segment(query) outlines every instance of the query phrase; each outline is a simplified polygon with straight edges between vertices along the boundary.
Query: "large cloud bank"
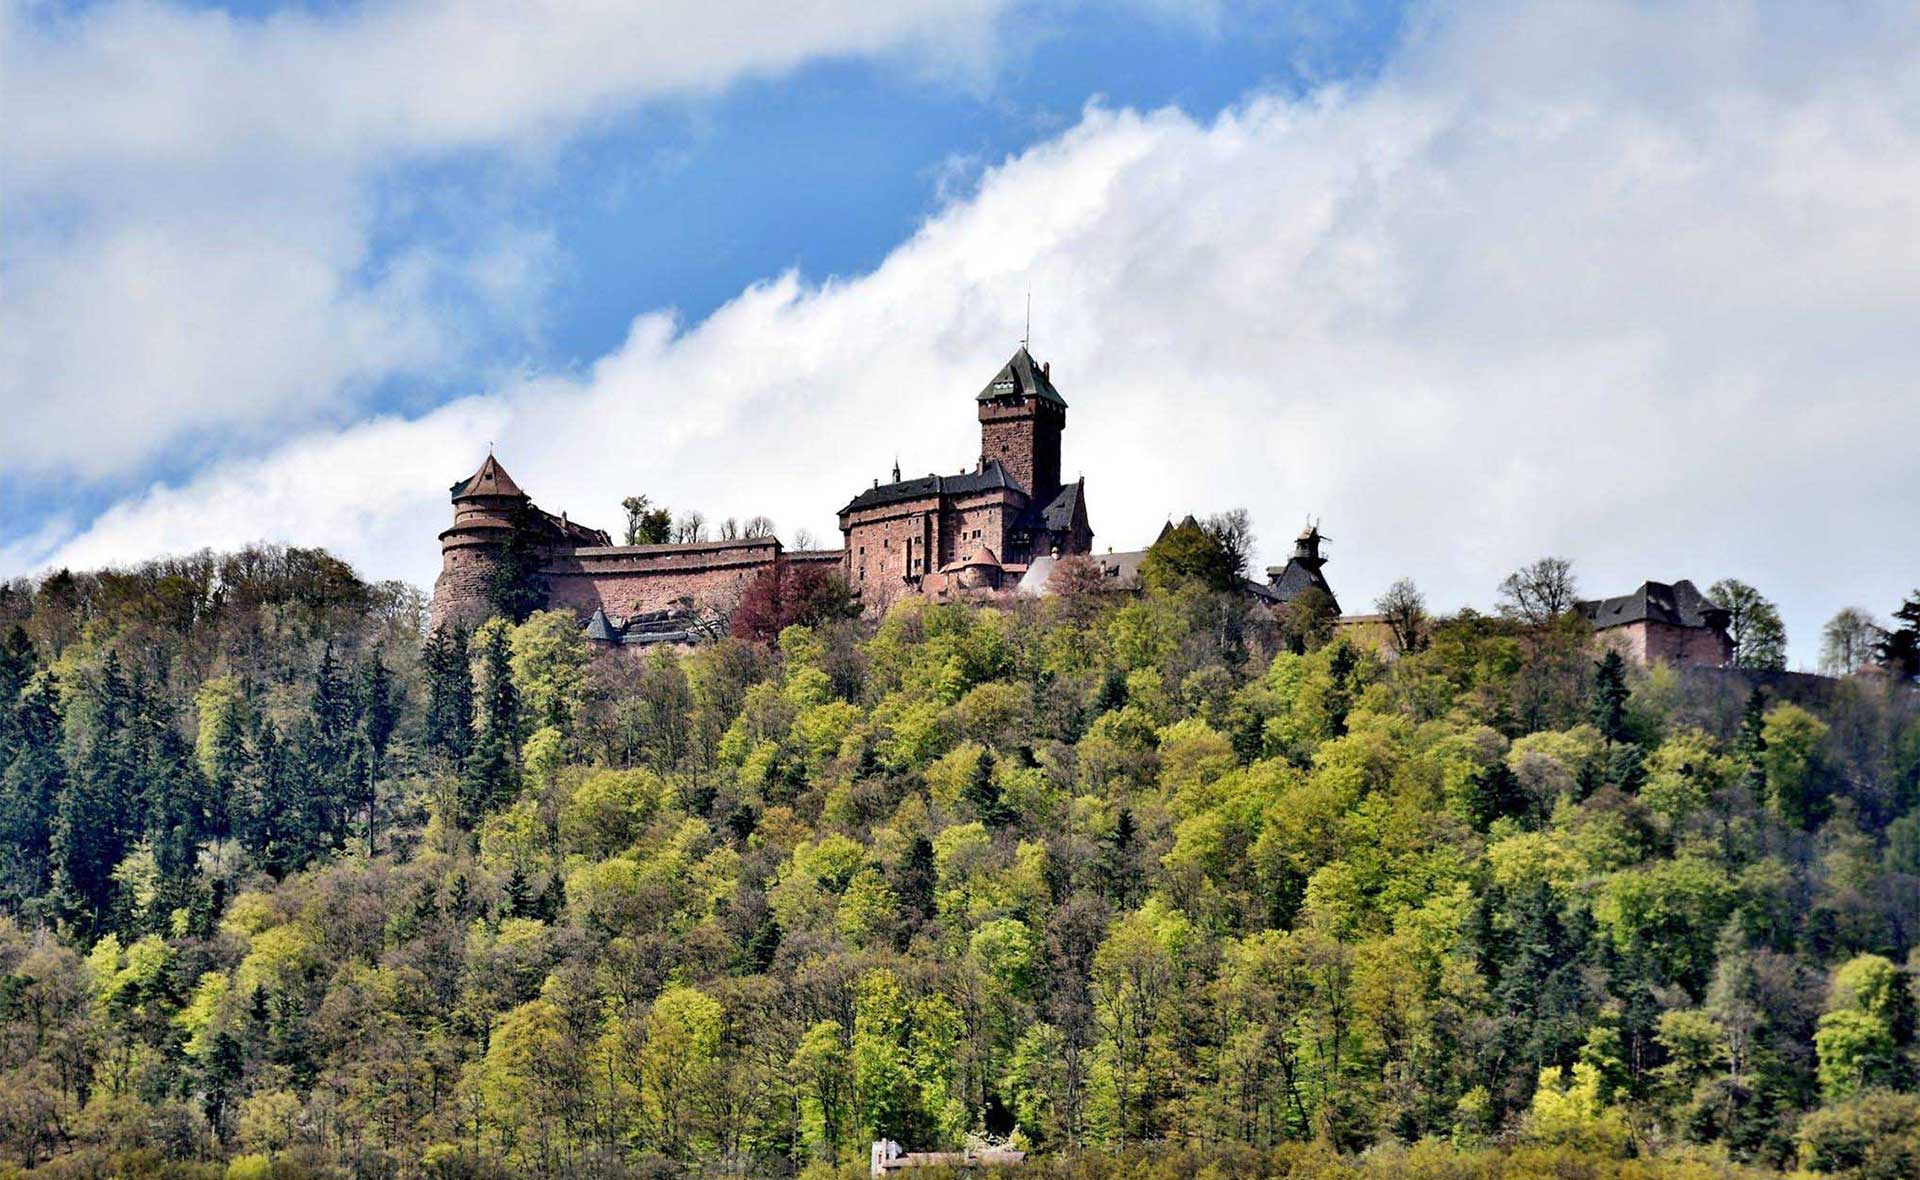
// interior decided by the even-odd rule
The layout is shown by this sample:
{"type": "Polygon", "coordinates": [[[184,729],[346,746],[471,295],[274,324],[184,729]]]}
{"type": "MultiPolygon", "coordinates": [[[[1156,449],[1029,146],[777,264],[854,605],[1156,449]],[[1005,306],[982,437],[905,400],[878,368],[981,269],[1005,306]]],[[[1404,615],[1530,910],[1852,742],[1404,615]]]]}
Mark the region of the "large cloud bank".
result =
{"type": "Polygon", "coordinates": [[[259,20],[149,0],[61,8],[25,0],[0,0],[0,129],[6,281],[0,288],[0,399],[11,428],[0,433],[0,466],[14,474],[107,481],[182,450],[197,457],[256,447],[283,431],[351,420],[389,379],[428,379],[469,359],[471,336],[522,316],[540,295],[547,242],[523,229],[462,224],[459,242],[418,241],[390,254],[373,248],[384,219],[409,200],[382,183],[398,168],[504,154],[503,188],[574,132],[641,103],[697,96],[830,57],[901,57],[965,72],[981,59],[1002,0],[811,0],[498,3],[491,0],[372,0],[321,16],[297,7],[259,20]]]}
{"type": "Polygon", "coordinates": [[[1545,551],[1572,556],[1589,592],[1622,592],[1644,578],[1742,576],[1782,602],[1801,658],[1825,615],[1854,600],[1884,610],[1920,580],[1912,544],[1920,500],[1912,459],[1920,408],[1920,20],[1910,8],[1808,9],[1734,4],[1484,6],[1436,17],[1369,83],[1295,99],[1258,95],[1216,120],[1091,108],[1075,128],[998,166],[869,274],[819,285],[786,275],[752,288],[697,325],[641,314],[624,345],[577,378],[519,379],[411,420],[383,419],[313,435],[118,504],[49,556],[78,566],[267,537],[331,546],[375,574],[430,581],[449,483],[475,467],[488,442],[543,505],[612,528],[624,493],[830,533],[833,509],[899,458],[907,472],[958,470],[975,458],[971,396],[1018,341],[1024,290],[1033,288],[1035,346],[1071,403],[1066,468],[1085,472],[1099,545],[1138,546],[1172,513],[1246,505],[1276,558],[1309,513],[1336,539],[1330,577],[1354,610],[1397,575],[1413,575],[1438,607],[1488,602],[1502,572],[1545,551]]]}

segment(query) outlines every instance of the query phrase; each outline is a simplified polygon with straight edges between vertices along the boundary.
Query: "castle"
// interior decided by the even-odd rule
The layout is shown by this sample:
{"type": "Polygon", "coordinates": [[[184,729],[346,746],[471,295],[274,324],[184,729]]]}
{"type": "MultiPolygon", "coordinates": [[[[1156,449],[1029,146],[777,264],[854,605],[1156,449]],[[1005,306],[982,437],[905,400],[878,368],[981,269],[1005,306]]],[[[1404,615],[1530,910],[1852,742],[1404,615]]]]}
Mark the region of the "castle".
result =
{"type": "MultiPolygon", "coordinates": [[[[506,582],[524,603],[577,613],[595,643],[623,646],[694,641],[714,633],[757,575],[778,565],[824,569],[839,574],[868,610],[879,610],[904,593],[943,598],[1008,590],[1043,595],[1058,558],[1093,554],[1084,480],[1063,482],[1060,452],[1068,405],[1052,381],[1050,365],[1037,362],[1023,344],[974,398],[981,439],[979,458],[972,470],[903,480],[896,463],[891,480],[858,492],[838,513],[841,549],[791,551],[773,536],[673,544],[614,545],[606,532],[539,509],[490,452],[474,474],[452,486],[453,524],[440,534],[443,562],[429,610],[429,626],[476,623],[494,610],[506,582]]],[[[1726,611],[1687,582],[1645,584],[1632,594],[1576,605],[1601,644],[1639,662],[1722,666],[1732,658],[1726,611]]],[[[1324,538],[1313,524],[1300,534],[1288,563],[1267,568],[1267,582],[1244,581],[1245,593],[1277,613],[1303,595],[1318,594],[1336,617],[1340,607],[1325,576],[1324,538]]],[[[1136,590],[1143,551],[1097,556],[1093,564],[1113,590],[1136,590]]],[[[1339,623],[1356,637],[1383,632],[1378,616],[1349,615],[1339,623]]],[[[1167,529],[1201,527],[1192,517],[1167,529]]]]}
{"type": "Polygon", "coordinates": [[[616,643],[633,619],[656,620],[662,612],[726,612],[756,575],[778,563],[833,568],[871,609],[907,592],[940,597],[1012,587],[1036,558],[1089,553],[1093,544],[1083,481],[1061,482],[1061,443],[1068,405],[1051,381],[1050,365],[1037,363],[1023,345],[974,399],[982,437],[979,461],[972,471],[902,480],[896,464],[892,481],[860,492],[838,513],[842,549],[787,551],[776,537],[647,545],[614,545],[608,533],[541,510],[490,453],[473,475],[452,486],[453,522],[441,535],[442,563],[429,611],[429,626],[476,623],[492,610],[504,579],[516,580],[544,608],[572,610],[616,643]]]}

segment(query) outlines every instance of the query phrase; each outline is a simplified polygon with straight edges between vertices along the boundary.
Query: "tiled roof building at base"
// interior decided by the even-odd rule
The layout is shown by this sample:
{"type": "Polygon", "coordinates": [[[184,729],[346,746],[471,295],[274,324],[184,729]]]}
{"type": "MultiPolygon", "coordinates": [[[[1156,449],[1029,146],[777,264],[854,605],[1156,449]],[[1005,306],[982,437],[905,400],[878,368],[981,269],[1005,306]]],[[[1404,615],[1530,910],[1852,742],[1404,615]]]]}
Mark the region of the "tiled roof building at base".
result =
{"type": "Polygon", "coordinates": [[[897,466],[892,480],[857,494],[839,513],[850,587],[871,605],[881,605],[904,592],[945,596],[1013,587],[1037,558],[1090,553],[1093,539],[1083,482],[1061,483],[1061,442],[1068,405],[1051,382],[1050,365],[1036,363],[1024,345],[975,398],[981,433],[981,457],[974,470],[901,480],[897,466]]]}

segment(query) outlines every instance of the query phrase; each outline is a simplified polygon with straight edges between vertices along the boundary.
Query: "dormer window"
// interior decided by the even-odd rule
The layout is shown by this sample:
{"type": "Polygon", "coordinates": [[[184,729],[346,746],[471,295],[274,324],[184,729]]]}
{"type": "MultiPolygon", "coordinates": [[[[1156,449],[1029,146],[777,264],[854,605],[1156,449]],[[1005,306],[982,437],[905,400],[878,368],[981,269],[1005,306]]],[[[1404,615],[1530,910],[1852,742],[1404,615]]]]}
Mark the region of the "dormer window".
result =
{"type": "Polygon", "coordinates": [[[1009,378],[996,381],[993,386],[995,394],[1010,394],[1014,392],[1015,388],[1015,384],[1013,380],[1009,378]]]}

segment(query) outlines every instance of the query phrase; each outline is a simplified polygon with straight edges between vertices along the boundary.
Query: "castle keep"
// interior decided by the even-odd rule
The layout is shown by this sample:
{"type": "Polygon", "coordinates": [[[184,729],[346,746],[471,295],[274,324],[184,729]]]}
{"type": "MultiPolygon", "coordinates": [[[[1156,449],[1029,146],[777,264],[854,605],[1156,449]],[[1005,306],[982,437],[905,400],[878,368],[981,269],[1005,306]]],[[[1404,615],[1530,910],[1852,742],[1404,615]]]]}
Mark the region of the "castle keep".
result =
{"type": "Polygon", "coordinates": [[[839,511],[839,523],[846,545],[847,581],[865,599],[885,599],[902,592],[938,594],[1013,586],[1037,557],[1090,553],[1093,535],[1087,514],[1083,481],[1061,484],[1061,440],[1068,405],[1050,381],[1050,365],[1037,364],[1023,345],[975,398],[981,433],[981,456],[973,471],[901,480],[896,466],[892,482],[863,491],[839,511]]]}
{"type": "Polygon", "coordinates": [[[903,480],[898,476],[859,493],[838,513],[844,548],[790,552],[774,537],[658,545],[614,545],[608,533],[539,509],[490,453],[475,474],[452,486],[453,523],[439,535],[444,559],[430,608],[430,625],[477,622],[489,613],[504,580],[516,580],[545,607],[570,609],[602,631],[618,633],[630,620],[672,610],[727,611],[756,574],[780,562],[834,568],[869,607],[880,607],[904,592],[940,596],[1013,586],[1035,558],[1088,553],[1092,544],[1082,481],[1061,482],[1061,440],[1068,405],[1050,380],[1050,366],[1035,362],[1024,345],[974,399],[981,431],[981,457],[973,471],[903,480]]]}

